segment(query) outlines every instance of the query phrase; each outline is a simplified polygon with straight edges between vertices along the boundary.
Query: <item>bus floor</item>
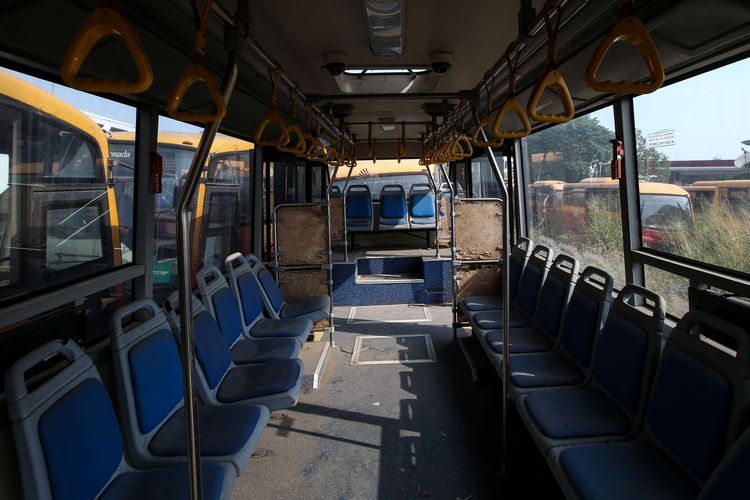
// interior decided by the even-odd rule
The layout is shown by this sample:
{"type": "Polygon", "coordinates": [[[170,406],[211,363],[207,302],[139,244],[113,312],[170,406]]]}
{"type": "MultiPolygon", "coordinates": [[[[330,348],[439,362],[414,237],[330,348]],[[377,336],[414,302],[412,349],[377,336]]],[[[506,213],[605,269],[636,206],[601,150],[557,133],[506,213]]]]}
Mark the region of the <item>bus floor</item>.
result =
{"type": "Polygon", "coordinates": [[[429,319],[408,323],[391,321],[405,314],[406,305],[369,307],[366,316],[371,321],[359,321],[349,307],[336,307],[336,344],[317,390],[304,389],[296,408],[274,413],[251,461],[235,487],[233,499],[414,499],[427,498],[456,500],[532,498],[557,498],[562,496],[546,465],[513,409],[510,413],[508,472],[503,479],[498,472],[500,461],[500,387],[498,379],[478,344],[471,339],[466,343],[479,369],[479,383],[472,383],[468,366],[458,346],[452,339],[450,306],[429,306],[429,319]],[[350,365],[357,336],[385,336],[428,334],[434,346],[437,363],[350,365]]]}

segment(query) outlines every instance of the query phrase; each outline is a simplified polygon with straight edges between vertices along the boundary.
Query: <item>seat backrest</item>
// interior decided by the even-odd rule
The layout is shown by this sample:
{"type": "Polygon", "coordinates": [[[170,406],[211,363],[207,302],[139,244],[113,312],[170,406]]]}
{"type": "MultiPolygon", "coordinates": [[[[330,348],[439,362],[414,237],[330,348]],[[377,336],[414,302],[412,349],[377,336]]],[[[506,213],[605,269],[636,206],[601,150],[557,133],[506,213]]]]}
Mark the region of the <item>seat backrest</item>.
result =
{"type": "Polygon", "coordinates": [[[279,318],[279,314],[284,304],[283,296],[279,287],[272,273],[253,255],[248,255],[246,257],[253,273],[260,287],[262,294],[263,303],[266,310],[267,314],[273,318],[279,318]]]}
{"type": "Polygon", "coordinates": [[[372,199],[370,189],[365,185],[352,185],[347,189],[345,202],[347,219],[372,219],[372,199]]]}
{"type": "Polygon", "coordinates": [[[435,218],[435,200],[434,193],[431,186],[425,183],[416,183],[411,186],[409,194],[409,211],[412,217],[421,218],[435,218]]]}
{"type": "Polygon", "coordinates": [[[148,457],[147,443],[170,416],[182,406],[184,394],[182,372],[182,365],[177,343],[165,316],[156,303],[149,299],[141,299],[125,305],[114,312],[111,319],[112,348],[114,359],[120,415],[124,427],[126,441],[132,457],[148,457]],[[125,328],[122,321],[139,313],[146,319],[133,319],[125,328]]]}
{"type": "Polygon", "coordinates": [[[124,458],[122,437],[114,409],[99,375],[90,358],[72,341],[55,340],[42,345],[16,361],[6,373],[5,384],[9,416],[12,422],[19,462],[23,490],[25,498],[60,499],[95,498],[120,471],[128,468],[124,458]],[[32,389],[27,386],[26,373],[58,355],[68,364],[32,389]]]}
{"type": "Polygon", "coordinates": [[[629,284],[621,290],[610,309],[607,319],[602,329],[595,349],[593,369],[594,379],[631,418],[640,421],[644,406],[643,402],[653,377],[658,355],[665,316],[665,303],[661,296],[640,286],[629,284]],[[642,306],[636,307],[627,303],[640,297],[654,304],[649,310],[642,306]]]}
{"type": "Polygon", "coordinates": [[[722,460],[704,486],[697,500],[745,500],[747,496],[747,475],[750,468],[750,426],[745,431],[722,460]]]}
{"type": "MultiPolygon", "coordinates": [[[[198,297],[192,296],[194,347],[198,370],[196,370],[198,382],[198,390],[203,401],[209,403],[216,403],[215,395],[221,382],[226,374],[233,366],[231,352],[214,318],[198,297]]],[[[165,302],[165,307],[169,307],[175,313],[178,319],[181,312],[178,295],[173,293],[165,302]]],[[[179,341],[183,341],[181,332],[177,337],[179,341]]]]}
{"type": "Polygon", "coordinates": [[[553,252],[550,248],[542,245],[537,245],[533,250],[523,271],[520,277],[516,299],[516,306],[530,317],[532,316],[535,310],[540,290],[547,276],[548,271],[551,265],[553,252]]]}
{"type": "Polygon", "coordinates": [[[510,284],[510,297],[514,300],[517,296],[518,287],[520,280],[520,278],[532,252],[533,244],[530,239],[521,237],[512,248],[509,258],[510,284]]]}
{"type": "Polygon", "coordinates": [[[243,322],[237,297],[231,290],[221,271],[215,265],[210,265],[199,270],[196,274],[196,280],[202,301],[216,320],[229,348],[243,338],[243,322]]]}
{"type": "Polygon", "coordinates": [[[578,278],[579,262],[572,257],[560,253],[555,259],[541,288],[534,313],[534,323],[552,339],[557,339],[560,328],[562,316],[568,303],[572,288],[578,278]]]}
{"type": "Polygon", "coordinates": [[[406,195],[402,186],[398,184],[385,184],[382,189],[380,195],[380,215],[381,219],[404,219],[407,215],[407,210],[406,195]]]}
{"type": "Polygon", "coordinates": [[[560,345],[586,373],[590,367],[595,341],[607,316],[612,301],[613,277],[607,272],[589,265],[582,271],[573,289],[569,303],[563,319],[560,335],[560,345]]]}
{"type": "Polygon", "coordinates": [[[729,322],[702,312],[690,311],[683,317],[672,331],[662,354],[647,412],[647,431],[701,483],[706,481],[747,424],[748,396],[750,377],[750,336],[748,332],[729,322]]]}
{"type": "Polygon", "coordinates": [[[241,253],[235,253],[225,258],[225,267],[229,280],[229,285],[239,302],[244,331],[246,336],[255,323],[263,318],[263,309],[262,294],[259,283],[257,281],[248,262],[241,253]]]}

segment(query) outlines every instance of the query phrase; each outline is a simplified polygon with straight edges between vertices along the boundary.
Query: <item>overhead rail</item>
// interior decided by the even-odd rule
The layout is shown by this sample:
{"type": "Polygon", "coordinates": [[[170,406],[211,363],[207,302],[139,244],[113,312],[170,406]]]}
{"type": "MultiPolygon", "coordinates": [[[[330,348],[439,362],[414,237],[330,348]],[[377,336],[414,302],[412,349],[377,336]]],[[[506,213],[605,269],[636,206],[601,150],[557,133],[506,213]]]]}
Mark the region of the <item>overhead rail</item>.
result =
{"type": "Polygon", "coordinates": [[[174,119],[187,122],[211,123],[222,119],[226,113],[227,108],[221,92],[213,76],[203,63],[206,50],[206,31],[209,18],[212,11],[213,0],[207,0],[196,33],[194,47],[194,58],[192,62],[179,78],[168,100],[167,107],[168,114],[174,119]],[[178,110],[188,89],[198,82],[203,82],[209,92],[214,106],[214,111],[210,113],[198,113],[178,110]]]}
{"type": "Polygon", "coordinates": [[[104,0],[101,7],[93,11],[85,21],[70,44],[60,70],[61,76],[66,85],[77,90],[88,92],[134,94],[146,91],[151,85],[153,81],[153,72],[149,61],[143,49],[141,42],[132,26],[127,20],[114,6],[114,1],[104,0]],[[94,47],[104,38],[113,36],[118,37],[124,42],[129,52],[137,72],[137,79],[133,81],[103,79],[91,77],[80,77],[78,73],[94,47]]]}
{"type": "Polygon", "coordinates": [[[521,52],[511,45],[506,51],[505,55],[509,72],[508,79],[508,88],[506,100],[500,106],[493,123],[492,134],[499,138],[508,139],[522,138],[529,135],[531,131],[531,127],[524,107],[515,99],[516,83],[516,78],[515,74],[518,66],[518,60],[521,52]],[[502,123],[507,113],[513,111],[521,124],[522,128],[506,130],[502,128],[502,123]],[[515,51],[515,58],[512,59],[511,52],[515,51]]]}
{"type": "Polygon", "coordinates": [[[563,76],[557,65],[556,39],[562,17],[562,6],[557,9],[557,20],[553,28],[550,13],[549,1],[544,7],[543,13],[547,32],[548,54],[548,68],[546,72],[536,85],[532,91],[528,105],[528,111],[529,117],[537,121],[558,124],[568,122],[574,117],[575,109],[570,92],[563,76]],[[544,113],[537,111],[539,102],[547,88],[557,95],[564,111],[557,114],[544,113]]]}
{"type": "Polygon", "coordinates": [[[665,79],[665,75],[660,55],[650,35],[640,19],[633,15],[633,0],[620,0],[621,17],[613,28],[606,35],[597,48],[585,72],[585,80],[588,86],[594,90],[600,92],[627,94],[643,94],[650,93],[661,87],[665,79]],[[619,42],[627,42],[638,48],[649,73],[650,81],[645,83],[641,82],[611,81],[601,81],[597,79],[597,74],[608,52],[613,45],[619,42]]]}

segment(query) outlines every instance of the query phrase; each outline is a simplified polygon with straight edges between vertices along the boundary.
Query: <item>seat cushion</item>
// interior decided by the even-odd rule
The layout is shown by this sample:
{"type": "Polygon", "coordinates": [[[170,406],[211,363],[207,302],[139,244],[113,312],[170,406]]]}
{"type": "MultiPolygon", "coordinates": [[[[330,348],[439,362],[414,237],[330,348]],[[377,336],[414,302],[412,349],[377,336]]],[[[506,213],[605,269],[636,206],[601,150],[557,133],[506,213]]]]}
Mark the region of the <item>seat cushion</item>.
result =
{"type": "MultiPolygon", "coordinates": [[[[129,500],[135,498],[140,500],[185,499],[189,499],[189,474],[187,464],[144,471],[128,472],[120,475],[109,485],[99,498],[103,500],[129,500]]],[[[204,500],[220,500],[224,491],[231,491],[233,485],[234,475],[233,470],[228,465],[216,463],[202,463],[201,468],[201,482],[204,500]]]]}
{"type": "Polygon", "coordinates": [[[471,296],[464,299],[462,306],[468,311],[478,311],[499,310],[503,310],[502,296],[494,295],[489,296],[471,296]]]}
{"type": "Polygon", "coordinates": [[[297,338],[302,341],[306,340],[312,329],[312,322],[308,319],[295,318],[279,319],[264,319],[258,321],[250,330],[250,335],[257,338],[280,337],[286,337],[297,338]]]}
{"type": "Polygon", "coordinates": [[[639,441],[583,445],[563,450],[560,456],[561,466],[571,485],[581,498],[632,499],[695,499],[699,492],[699,486],[678,466],[666,455],[653,445],[639,441]]]}
{"type": "MultiPolygon", "coordinates": [[[[553,345],[549,337],[539,330],[533,327],[526,327],[528,328],[511,329],[509,333],[511,349],[511,354],[516,353],[524,353],[543,352],[552,349],[553,345]]],[[[504,353],[503,344],[503,330],[491,330],[486,332],[485,339],[492,350],[499,354],[504,353]]]]}
{"type": "Polygon", "coordinates": [[[559,389],[536,392],[527,395],[523,402],[530,416],[542,432],[547,436],[554,439],[564,439],[599,436],[613,436],[625,434],[631,428],[628,418],[610,398],[601,390],[595,387],[588,387],[584,389],[559,389]]]}
{"type": "MultiPolygon", "coordinates": [[[[213,406],[198,405],[199,440],[202,456],[216,457],[232,455],[241,450],[244,445],[256,432],[261,433],[265,425],[265,412],[260,406],[244,404],[236,404],[221,406],[213,406]]],[[[149,451],[154,455],[162,457],[169,457],[186,456],[185,419],[186,412],[184,406],[172,415],[153,437],[149,444],[149,451]]]]}
{"type": "Polygon", "coordinates": [[[329,295],[321,294],[319,295],[311,296],[294,302],[285,304],[280,313],[281,317],[285,319],[290,318],[308,319],[312,321],[316,321],[324,319],[330,314],[330,300],[329,295]]]}
{"type": "Polygon", "coordinates": [[[217,399],[224,403],[239,401],[282,393],[293,389],[300,379],[302,364],[296,360],[274,360],[259,364],[242,365],[232,368],[222,382],[217,393],[217,399]]]}
{"type": "Polygon", "coordinates": [[[584,381],[584,375],[574,362],[565,355],[559,352],[542,352],[518,356],[512,356],[510,362],[510,371],[511,379],[514,385],[525,388],[536,387],[575,385],[584,381]]]}
{"type": "Polygon", "coordinates": [[[276,359],[290,359],[295,357],[299,351],[299,344],[294,338],[280,338],[250,339],[242,340],[236,343],[232,350],[232,360],[236,364],[258,363],[276,359]]]}
{"type": "MultiPolygon", "coordinates": [[[[503,315],[504,311],[494,310],[492,311],[480,311],[471,317],[472,327],[488,330],[502,329],[504,320],[503,315]]],[[[510,328],[516,328],[523,327],[530,324],[529,318],[519,310],[512,308],[510,312],[510,328]]]]}

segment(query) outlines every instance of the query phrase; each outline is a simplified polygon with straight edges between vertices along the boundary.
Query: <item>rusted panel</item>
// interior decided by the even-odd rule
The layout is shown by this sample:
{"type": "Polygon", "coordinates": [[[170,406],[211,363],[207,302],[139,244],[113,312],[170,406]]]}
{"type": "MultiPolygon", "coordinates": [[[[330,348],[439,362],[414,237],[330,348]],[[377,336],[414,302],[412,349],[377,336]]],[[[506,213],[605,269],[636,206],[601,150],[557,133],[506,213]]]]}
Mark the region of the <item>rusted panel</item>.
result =
{"type": "Polygon", "coordinates": [[[500,282],[502,273],[497,265],[482,265],[474,268],[458,268],[456,274],[458,279],[457,284],[458,284],[457,303],[460,303],[465,297],[477,295],[499,295],[501,282],[500,282]]]}
{"type": "Polygon", "coordinates": [[[443,242],[449,243],[451,239],[450,216],[451,218],[451,205],[450,198],[447,197],[440,200],[440,226],[438,236],[440,241],[443,242]]]}
{"type": "Polygon", "coordinates": [[[499,248],[502,242],[502,221],[501,217],[502,211],[502,203],[498,200],[489,200],[485,201],[477,201],[457,204],[455,208],[457,213],[455,220],[456,253],[458,260],[487,260],[500,259],[501,255],[499,248]]]}
{"type": "Polygon", "coordinates": [[[320,207],[299,207],[292,206],[288,207],[281,207],[277,212],[277,238],[280,266],[305,265],[321,265],[327,263],[328,246],[327,241],[327,225],[324,213],[320,207]]]}
{"type": "MultiPolygon", "coordinates": [[[[328,294],[328,288],[325,283],[328,279],[328,272],[325,270],[314,269],[310,270],[289,270],[279,273],[279,286],[286,302],[293,302],[310,296],[324,294],[328,294]]],[[[314,323],[313,329],[317,330],[330,326],[330,317],[314,323]]]]}
{"type": "Polygon", "coordinates": [[[344,198],[341,196],[330,197],[331,223],[331,238],[333,243],[345,241],[345,230],[344,223],[345,225],[344,212],[344,198]]]}

